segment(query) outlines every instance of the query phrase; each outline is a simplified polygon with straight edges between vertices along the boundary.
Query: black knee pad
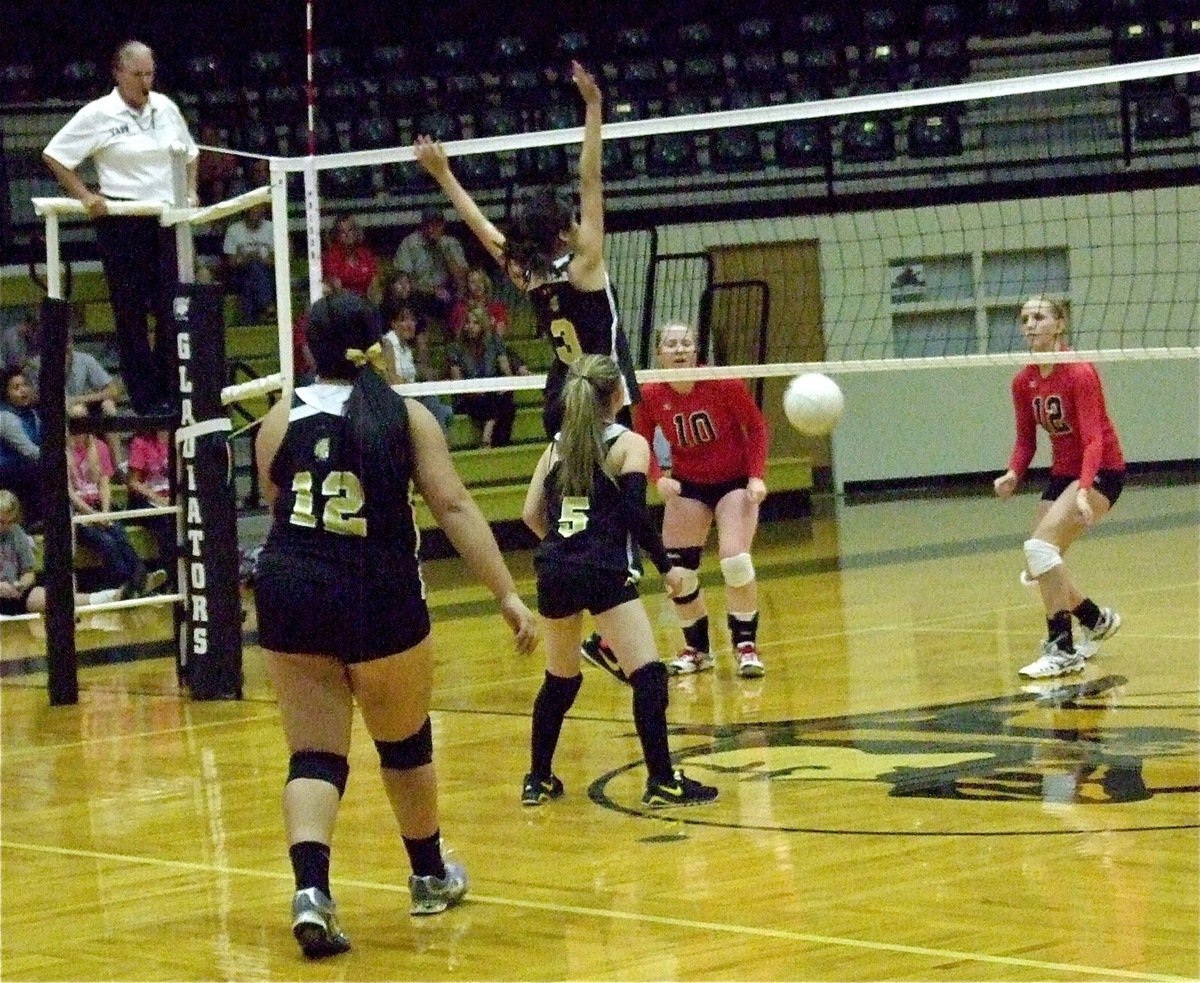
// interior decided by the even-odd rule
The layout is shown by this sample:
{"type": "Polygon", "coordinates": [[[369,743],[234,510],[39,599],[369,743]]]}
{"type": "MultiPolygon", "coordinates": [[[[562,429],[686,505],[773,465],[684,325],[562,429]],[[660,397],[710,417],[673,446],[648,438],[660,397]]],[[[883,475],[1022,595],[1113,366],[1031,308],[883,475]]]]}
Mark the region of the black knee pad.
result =
{"type": "Polygon", "coordinates": [[[544,678],[544,682],[537,699],[542,702],[545,708],[563,716],[572,706],[582,684],[582,674],[565,678],[546,672],[544,678]]]}
{"type": "Polygon", "coordinates": [[[291,754],[287,782],[300,778],[324,781],[334,786],[340,798],[344,793],[347,782],[349,768],[348,761],[345,756],[329,752],[306,750],[291,754]]]}
{"type": "Polygon", "coordinates": [[[633,697],[635,714],[642,710],[648,713],[665,712],[669,702],[668,675],[666,667],[663,663],[656,660],[640,667],[630,677],[629,681],[633,689],[633,697]]]}
{"type": "Polygon", "coordinates": [[[692,546],[667,549],[667,555],[673,565],[677,565],[698,572],[701,562],[702,546],[692,546]]]}
{"type": "MultiPolygon", "coordinates": [[[[679,566],[697,573],[701,564],[702,546],[691,546],[689,547],[681,547],[667,550],[667,556],[672,565],[679,566]]],[[[700,595],[700,586],[698,580],[695,589],[685,595],[676,596],[672,598],[673,603],[680,606],[689,604],[697,599],[700,595]]]]}
{"type": "Polygon", "coordinates": [[[433,746],[430,720],[427,716],[423,725],[417,732],[404,739],[397,741],[374,741],[382,767],[395,770],[410,770],[431,763],[433,746]]]}

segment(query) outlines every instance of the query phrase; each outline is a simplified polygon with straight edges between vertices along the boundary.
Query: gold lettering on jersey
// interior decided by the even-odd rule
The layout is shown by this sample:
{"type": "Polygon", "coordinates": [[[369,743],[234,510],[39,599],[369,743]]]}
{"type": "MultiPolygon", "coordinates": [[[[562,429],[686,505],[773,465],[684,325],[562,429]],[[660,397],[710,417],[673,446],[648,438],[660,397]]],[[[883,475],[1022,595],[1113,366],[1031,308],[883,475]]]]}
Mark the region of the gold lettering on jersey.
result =
{"type": "Polygon", "coordinates": [[[585,354],[578,337],[577,331],[573,322],[566,318],[557,318],[550,322],[549,329],[555,351],[559,360],[568,365],[572,364],[585,354]]]}
{"type": "MultiPolygon", "coordinates": [[[[324,499],[319,526],[331,534],[362,537],[367,536],[367,519],[359,514],[366,502],[361,483],[356,475],[348,471],[334,471],[329,473],[321,483],[320,496],[324,499]]],[[[317,494],[314,490],[313,476],[309,470],[294,474],[291,489],[294,495],[294,503],[289,523],[305,528],[318,528],[317,507],[317,494]]]]}

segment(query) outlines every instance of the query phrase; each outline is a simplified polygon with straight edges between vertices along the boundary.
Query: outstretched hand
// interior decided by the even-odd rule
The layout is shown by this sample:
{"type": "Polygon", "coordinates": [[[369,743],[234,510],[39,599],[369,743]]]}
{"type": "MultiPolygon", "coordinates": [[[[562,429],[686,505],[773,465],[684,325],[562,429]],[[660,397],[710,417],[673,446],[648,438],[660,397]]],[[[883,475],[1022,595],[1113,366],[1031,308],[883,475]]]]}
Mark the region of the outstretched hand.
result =
{"type": "Polygon", "coordinates": [[[414,145],[415,159],[424,170],[436,178],[449,170],[449,160],[440,142],[427,135],[421,135],[416,138],[414,145]]]}
{"type": "Polygon", "coordinates": [[[602,94],[593,75],[586,70],[578,61],[572,61],[572,80],[577,87],[586,105],[599,105],[602,99],[602,94]]]}
{"type": "Polygon", "coordinates": [[[501,613],[514,635],[517,649],[520,654],[529,654],[536,647],[538,640],[536,621],[532,613],[516,593],[509,593],[500,602],[501,613]]]}

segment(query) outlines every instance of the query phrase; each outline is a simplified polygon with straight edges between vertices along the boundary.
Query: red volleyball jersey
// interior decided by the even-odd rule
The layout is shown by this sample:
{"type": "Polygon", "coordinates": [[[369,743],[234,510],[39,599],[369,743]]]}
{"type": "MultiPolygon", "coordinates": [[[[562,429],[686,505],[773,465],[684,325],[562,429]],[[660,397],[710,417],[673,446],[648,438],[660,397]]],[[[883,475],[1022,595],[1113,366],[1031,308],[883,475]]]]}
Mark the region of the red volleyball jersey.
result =
{"type": "MultiPolygon", "coordinates": [[[[672,477],[703,483],[717,483],[741,477],[764,478],[768,441],[765,421],[744,382],[738,379],[698,380],[689,393],[680,393],[666,383],[650,383],[643,385],[641,402],[634,407],[636,430],[652,444],[655,427],[660,427],[671,446],[672,477]]],[[[649,478],[655,480],[663,474],[652,453],[649,478]]]]}
{"type": "Polygon", "coordinates": [[[1039,424],[1050,435],[1052,456],[1051,471],[1055,475],[1076,477],[1084,488],[1092,487],[1098,469],[1124,469],[1125,463],[1115,429],[1107,413],[1101,380],[1091,363],[1061,363],[1053,366],[1051,373],[1044,378],[1036,365],[1029,365],[1019,371],[1013,379],[1011,388],[1016,420],[1016,439],[1008,467],[1019,476],[1023,474],[1035,454],[1039,424]]]}

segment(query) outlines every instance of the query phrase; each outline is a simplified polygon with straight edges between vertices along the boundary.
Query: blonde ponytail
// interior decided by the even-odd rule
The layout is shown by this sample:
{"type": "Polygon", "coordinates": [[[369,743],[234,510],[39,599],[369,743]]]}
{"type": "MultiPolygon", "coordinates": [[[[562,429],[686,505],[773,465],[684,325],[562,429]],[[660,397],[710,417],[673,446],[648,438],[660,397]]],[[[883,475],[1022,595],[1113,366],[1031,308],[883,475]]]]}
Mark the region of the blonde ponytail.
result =
{"type": "Polygon", "coordinates": [[[607,356],[585,355],[572,364],[563,391],[563,419],[558,451],[561,462],[559,486],[563,495],[587,496],[592,493],[595,468],[603,466],[607,453],[604,444],[604,432],[614,397],[621,384],[621,375],[616,363],[607,356]]]}

